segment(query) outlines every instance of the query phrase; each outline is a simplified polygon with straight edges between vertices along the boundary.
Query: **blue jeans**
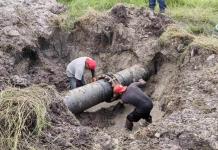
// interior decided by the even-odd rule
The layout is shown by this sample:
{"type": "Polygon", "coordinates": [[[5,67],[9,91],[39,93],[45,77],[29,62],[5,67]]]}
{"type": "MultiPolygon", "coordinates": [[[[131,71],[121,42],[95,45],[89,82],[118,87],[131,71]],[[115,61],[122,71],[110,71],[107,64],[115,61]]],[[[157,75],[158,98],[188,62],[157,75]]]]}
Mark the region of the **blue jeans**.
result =
{"type": "MultiPolygon", "coordinates": [[[[165,0],[157,0],[159,4],[160,11],[165,10],[166,7],[165,0]]],[[[149,0],[149,8],[154,10],[154,9],[156,5],[156,0],[149,0]]]]}
{"type": "Polygon", "coordinates": [[[73,77],[69,77],[69,82],[70,90],[74,89],[78,87],[80,87],[84,85],[85,85],[84,77],[82,77],[82,80],[77,80],[77,79],[73,77]]]}

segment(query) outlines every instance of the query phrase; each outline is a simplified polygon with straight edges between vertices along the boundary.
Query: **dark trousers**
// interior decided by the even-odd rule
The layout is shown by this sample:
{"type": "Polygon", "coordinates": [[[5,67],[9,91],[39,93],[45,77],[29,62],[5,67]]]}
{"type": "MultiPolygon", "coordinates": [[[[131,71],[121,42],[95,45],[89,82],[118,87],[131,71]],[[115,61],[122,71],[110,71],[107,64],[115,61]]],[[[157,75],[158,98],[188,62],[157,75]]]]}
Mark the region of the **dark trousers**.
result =
{"type": "Polygon", "coordinates": [[[147,110],[147,113],[146,111],[143,113],[141,113],[137,112],[136,108],[134,111],[129,114],[128,113],[127,119],[131,122],[137,122],[141,119],[145,119],[146,121],[150,122],[151,117],[150,114],[150,110],[147,110]]]}
{"type": "Polygon", "coordinates": [[[69,82],[70,90],[74,89],[78,87],[80,87],[84,85],[85,85],[85,81],[83,76],[82,79],[83,80],[77,80],[77,79],[73,77],[70,77],[68,78],[69,82]]]}
{"type": "MultiPolygon", "coordinates": [[[[165,10],[166,7],[165,0],[157,0],[158,1],[160,10],[165,10]]],[[[154,9],[156,5],[156,0],[150,0],[149,1],[149,8],[154,10],[154,9]]]]}

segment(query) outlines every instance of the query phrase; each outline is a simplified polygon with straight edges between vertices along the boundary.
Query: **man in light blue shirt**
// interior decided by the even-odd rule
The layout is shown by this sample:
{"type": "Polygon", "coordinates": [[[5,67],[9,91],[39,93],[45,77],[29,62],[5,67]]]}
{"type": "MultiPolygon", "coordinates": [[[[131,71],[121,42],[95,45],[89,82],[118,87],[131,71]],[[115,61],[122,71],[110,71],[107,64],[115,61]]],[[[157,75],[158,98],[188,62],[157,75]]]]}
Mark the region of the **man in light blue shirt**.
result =
{"type": "Polygon", "coordinates": [[[68,75],[69,81],[70,89],[72,89],[85,85],[84,77],[85,69],[87,69],[91,71],[92,75],[92,81],[96,81],[95,74],[96,65],[96,61],[91,58],[87,57],[79,57],[68,64],[66,71],[67,77],[68,75]]]}

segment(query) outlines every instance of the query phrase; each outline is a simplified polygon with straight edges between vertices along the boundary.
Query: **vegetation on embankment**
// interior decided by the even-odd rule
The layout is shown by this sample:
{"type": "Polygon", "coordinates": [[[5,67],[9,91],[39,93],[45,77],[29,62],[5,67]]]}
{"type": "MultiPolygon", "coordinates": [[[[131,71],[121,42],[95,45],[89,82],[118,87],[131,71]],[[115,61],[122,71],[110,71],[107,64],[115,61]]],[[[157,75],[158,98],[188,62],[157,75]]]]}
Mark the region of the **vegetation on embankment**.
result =
{"type": "MultiPolygon", "coordinates": [[[[173,40],[176,41],[180,41],[184,42],[182,44],[185,49],[189,48],[189,46],[195,46],[201,48],[199,49],[203,49],[211,51],[214,53],[218,53],[218,41],[216,38],[204,36],[196,36],[189,33],[185,30],[176,26],[177,25],[170,25],[166,30],[166,32],[165,32],[160,36],[159,41],[160,45],[163,46],[168,46],[173,43],[172,42],[173,40]]],[[[178,46],[178,43],[177,44],[178,46]]]]}
{"type": "MultiPolygon", "coordinates": [[[[176,20],[183,23],[184,27],[190,32],[197,34],[211,34],[214,30],[215,25],[218,24],[218,1],[216,0],[167,0],[167,14],[169,15],[176,20]]],[[[68,13],[70,17],[70,20],[68,17],[67,21],[67,25],[71,24],[81,16],[85,14],[87,12],[94,9],[95,10],[102,11],[107,10],[111,8],[116,4],[119,3],[132,4],[140,7],[144,6],[148,8],[148,0],[100,0],[102,1],[96,0],[59,0],[59,2],[61,2],[67,5],[69,9],[68,13]]],[[[158,6],[157,8],[156,6],[157,10],[158,12],[158,6]]]]}
{"type": "MultiPolygon", "coordinates": [[[[169,26],[168,26],[165,32],[161,35],[159,39],[159,43],[161,46],[162,47],[167,47],[168,49],[172,49],[177,51],[180,55],[178,58],[177,62],[179,65],[183,65],[185,60],[185,57],[189,59],[186,60],[186,62],[189,62],[190,57],[194,57],[190,55],[200,55],[200,53],[203,53],[202,57],[207,57],[203,59],[207,59],[209,54],[213,54],[214,55],[218,53],[218,39],[210,36],[197,36],[189,33],[185,30],[181,28],[176,25],[171,25],[169,26]]],[[[210,56],[213,57],[215,56],[210,56]]]]}

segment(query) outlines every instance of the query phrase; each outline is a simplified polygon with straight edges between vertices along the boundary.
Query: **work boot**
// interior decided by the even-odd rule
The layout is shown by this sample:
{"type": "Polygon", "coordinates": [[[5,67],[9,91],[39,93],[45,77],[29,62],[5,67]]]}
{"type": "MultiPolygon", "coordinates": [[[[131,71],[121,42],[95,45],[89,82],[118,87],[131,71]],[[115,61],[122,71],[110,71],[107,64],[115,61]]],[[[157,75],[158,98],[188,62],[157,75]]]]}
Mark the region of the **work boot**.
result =
{"type": "Polygon", "coordinates": [[[149,123],[152,123],[152,116],[150,114],[149,117],[145,120],[149,123]]]}
{"type": "Polygon", "coordinates": [[[125,128],[131,131],[132,131],[133,126],[133,122],[130,122],[127,118],[126,121],[125,128]]]}
{"type": "Polygon", "coordinates": [[[165,10],[163,9],[164,10],[160,10],[159,13],[160,16],[165,16],[166,17],[167,16],[165,10]]]}
{"type": "Polygon", "coordinates": [[[150,9],[149,14],[149,18],[151,19],[155,19],[154,9],[153,11],[153,9],[150,9]]]}
{"type": "Polygon", "coordinates": [[[165,14],[165,10],[163,8],[162,11],[161,9],[159,13],[163,15],[165,14]]]}

